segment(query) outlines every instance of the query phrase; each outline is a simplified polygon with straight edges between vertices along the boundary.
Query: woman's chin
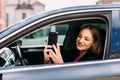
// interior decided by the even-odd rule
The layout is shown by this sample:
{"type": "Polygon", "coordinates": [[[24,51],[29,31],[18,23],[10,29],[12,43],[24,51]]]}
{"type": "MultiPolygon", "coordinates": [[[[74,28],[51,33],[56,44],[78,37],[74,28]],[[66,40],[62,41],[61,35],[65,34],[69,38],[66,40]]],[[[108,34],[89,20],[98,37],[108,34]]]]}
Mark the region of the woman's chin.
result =
{"type": "Polygon", "coordinates": [[[79,47],[76,48],[79,50],[83,50],[83,48],[79,47]]]}

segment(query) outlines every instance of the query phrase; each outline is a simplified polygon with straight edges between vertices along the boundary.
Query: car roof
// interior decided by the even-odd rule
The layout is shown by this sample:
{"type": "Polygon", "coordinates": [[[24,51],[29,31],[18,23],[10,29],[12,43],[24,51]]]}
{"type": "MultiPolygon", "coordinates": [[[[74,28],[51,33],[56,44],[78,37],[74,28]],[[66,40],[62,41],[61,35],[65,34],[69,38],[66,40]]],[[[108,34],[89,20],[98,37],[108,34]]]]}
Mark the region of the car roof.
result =
{"type": "Polygon", "coordinates": [[[42,13],[37,14],[25,19],[20,21],[13,25],[9,27],[8,27],[5,29],[1,31],[0,32],[0,38],[1,40],[3,36],[4,37],[9,34],[25,26],[26,25],[27,25],[32,22],[36,20],[40,19],[47,16],[52,15],[59,13],[67,12],[70,11],[83,10],[98,9],[109,9],[116,8],[120,8],[120,4],[108,4],[110,5],[106,4],[105,5],[103,4],[99,5],[99,4],[95,5],[90,5],[80,6],[68,7],[54,10],[42,13]]]}

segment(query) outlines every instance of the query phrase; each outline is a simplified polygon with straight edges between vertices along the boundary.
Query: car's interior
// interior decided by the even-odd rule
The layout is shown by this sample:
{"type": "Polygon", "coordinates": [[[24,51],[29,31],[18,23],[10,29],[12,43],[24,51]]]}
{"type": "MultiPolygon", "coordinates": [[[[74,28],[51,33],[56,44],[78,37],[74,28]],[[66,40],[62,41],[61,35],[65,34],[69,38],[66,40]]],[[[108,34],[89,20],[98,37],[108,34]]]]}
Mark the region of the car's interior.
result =
{"type": "MultiPolygon", "coordinates": [[[[76,49],[75,44],[74,46],[76,39],[76,38],[81,27],[82,26],[88,24],[93,24],[99,26],[100,31],[101,35],[101,39],[103,47],[103,50],[105,46],[106,33],[108,25],[106,20],[102,18],[93,18],[91,17],[86,19],[86,18],[75,20],[67,21],[60,23],[54,24],[55,27],[55,25],[61,27],[59,26],[63,24],[65,26],[62,26],[63,30],[67,30],[63,32],[65,32],[64,34],[62,31],[62,29],[58,30],[62,32],[57,33],[63,34],[62,35],[58,35],[58,37],[60,37],[60,39],[63,39],[63,42],[62,43],[58,43],[60,44],[61,52],[61,53],[63,56],[66,55],[65,51],[72,49],[76,49]],[[69,27],[66,29],[64,29],[64,27],[69,27]]],[[[30,39],[29,35],[33,34],[37,32],[40,32],[40,30],[39,30],[35,31],[35,32],[25,36],[14,43],[8,46],[9,48],[12,52],[13,55],[14,53],[15,59],[15,60],[11,58],[11,61],[8,62],[12,65],[18,66],[21,65],[31,65],[44,64],[44,54],[43,52],[45,44],[41,43],[43,45],[40,45],[40,43],[36,43],[39,45],[32,45],[32,43],[31,43],[33,39],[30,39]],[[31,45],[23,45],[22,42],[23,44],[22,40],[23,41],[22,39],[30,40],[31,45]]],[[[104,50],[103,51],[100,56],[102,56],[101,59],[101,60],[104,59],[104,50]]],[[[39,41],[41,39],[39,38],[35,39],[39,41]]],[[[44,41],[45,41],[47,37],[45,37],[44,41]]],[[[8,63],[6,66],[9,65],[8,63]]],[[[49,25],[52,26],[54,25],[49,25]]],[[[2,62],[1,64],[3,65],[2,62]]],[[[34,36],[33,38],[35,38],[34,36]]],[[[28,40],[27,42],[29,42],[28,40]]],[[[3,62],[5,62],[4,60],[3,62]]],[[[58,39],[59,40],[59,38],[58,39]]]]}

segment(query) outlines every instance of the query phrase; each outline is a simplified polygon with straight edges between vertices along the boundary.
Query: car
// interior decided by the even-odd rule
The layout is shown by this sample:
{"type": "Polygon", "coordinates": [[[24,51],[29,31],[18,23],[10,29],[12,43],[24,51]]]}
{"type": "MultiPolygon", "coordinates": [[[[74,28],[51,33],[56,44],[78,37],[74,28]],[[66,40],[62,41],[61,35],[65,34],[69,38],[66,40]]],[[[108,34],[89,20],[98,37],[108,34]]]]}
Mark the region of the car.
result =
{"type": "Polygon", "coordinates": [[[59,9],[46,12],[37,14],[35,15],[18,22],[13,25],[10,26],[5,29],[0,31],[0,67],[1,65],[0,72],[0,78],[3,80],[40,80],[47,80],[56,80],[61,79],[59,80],[64,80],[68,79],[69,80],[74,79],[72,80],[88,79],[86,80],[97,79],[102,78],[103,80],[107,79],[111,80],[114,79],[119,80],[120,78],[120,25],[120,5],[89,5],[87,6],[79,6],[64,8],[59,9]],[[53,31],[58,32],[58,43],[60,44],[61,52],[62,55],[65,55],[65,51],[70,49],[74,49],[73,45],[75,41],[75,38],[79,29],[83,26],[88,24],[93,24],[99,26],[101,38],[102,38],[101,42],[103,45],[103,49],[102,58],[99,60],[89,61],[71,62],[60,64],[44,64],[44,56],[43,51],[46,44],[47,36],[50,31],[53,31]]]}

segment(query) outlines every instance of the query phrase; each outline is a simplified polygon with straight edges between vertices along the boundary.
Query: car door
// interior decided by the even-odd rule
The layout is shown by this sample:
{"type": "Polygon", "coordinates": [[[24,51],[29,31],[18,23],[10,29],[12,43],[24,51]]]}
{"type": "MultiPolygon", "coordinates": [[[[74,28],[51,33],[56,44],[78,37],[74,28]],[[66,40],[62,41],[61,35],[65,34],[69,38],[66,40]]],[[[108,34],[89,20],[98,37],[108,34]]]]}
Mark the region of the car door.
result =
{"type": "MultiPolygon", "coordinates": [[[[14,60],[12,56],[12,60],[7,62],[11,63],[4,67],[6,68],[1,68],[0,72],[1,72],[3,80],[9,80],[14,79],[19,80],[23,79],[27,80],[42,79],[78,79],[95,77],[110,76],[112,72],[114,76],[115,75],[119,75],[119,71],[118,67],[120,66],[119,64],[119,60],[110,60],[104,61],[104,60],[110,58],[105,56],[109,54],[109,45],[110,33],[112,18],[111,10],[105,10],[107,9],[99,10],[94,9],[88,10],[69,10],[68,8],[68,11],[55,13],[51,15],[48,15],[42,18],[31,18],[27,19],[29,22],[23,26],[18,30],[17,30],[11,35],[10,35],[3,39],[7,42],[1,45],[3,46],[9,42],[13,42],[12,43],[7,45],[5,49],[3,49],[3,52],[8,53],[8,52],[16,56],[14,60]],[[57,29],[59,33],[58,37],[60,38],[58,42],[59,42],[61,49],[61,54],[64,55],[66,54],[63,52],[71,48],[71,44],[74,43],[76,34],[80,28],[82,26],[87,24],[91,24],[98,25],[101,30],[101,34],[103,46],[104,51],[103,49],[102,57],[100,61],[99,60],[83,62],[74,63],[56,64],[50,64],[52,65],[47,64],[43,64],[44,60],[44,56],[43,52],[47,37],[47,33],[49,32],[51,27],[55,28],[51,30],[57,31],[57,29]],[[116,68],[115,72],[110,71],[109,73],[106,73],[105,72],[112,68],[116,68]],[[100,68],[101,67],[105,68],[105,70],[99,70],[100,68]],[[104,71],[105,74],[101,75],[104,71]],[[32,22],[33,21],[31,19],[36,20],[32,22]],[[10,37],[7,39],[5,38],[10,37]],[[80,74],[84,73],[83,74],[83,75],[80,74]],[[65,30],[64,32],[62,31],[65,30]]],[[[6,57],[1,57],[4,58],[6,57]]]]}

